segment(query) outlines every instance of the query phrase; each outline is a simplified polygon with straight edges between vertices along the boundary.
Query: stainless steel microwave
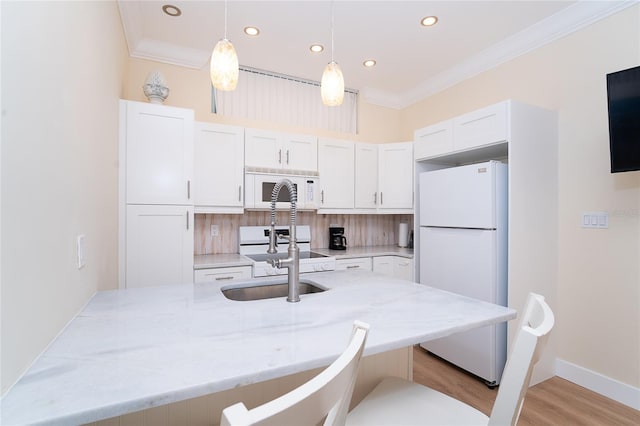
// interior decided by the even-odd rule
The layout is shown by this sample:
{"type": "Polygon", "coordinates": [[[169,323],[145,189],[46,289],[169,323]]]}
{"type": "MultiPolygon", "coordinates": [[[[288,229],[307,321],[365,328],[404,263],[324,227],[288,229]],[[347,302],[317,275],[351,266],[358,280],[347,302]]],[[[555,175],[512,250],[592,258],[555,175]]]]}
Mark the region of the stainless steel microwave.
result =
{"type": "MultiPolygon", "coordinates": [[[[245,175],[245,209],[254,209],[259,210],[270,209],[271,203],[271,197],[274,186],[281,180],[285,178],[290,180],[296,188],[297,194],[297,208],[301,210],[313,210],[318,208],[319,196],[319,178],[315,176],[286,175],[248,172],[245,175]]],[[[278,199],[276,203],[276,209],[288,209],[290,205],[289,193],[286,188],[282,188],[279,193],[278,199]]]]}

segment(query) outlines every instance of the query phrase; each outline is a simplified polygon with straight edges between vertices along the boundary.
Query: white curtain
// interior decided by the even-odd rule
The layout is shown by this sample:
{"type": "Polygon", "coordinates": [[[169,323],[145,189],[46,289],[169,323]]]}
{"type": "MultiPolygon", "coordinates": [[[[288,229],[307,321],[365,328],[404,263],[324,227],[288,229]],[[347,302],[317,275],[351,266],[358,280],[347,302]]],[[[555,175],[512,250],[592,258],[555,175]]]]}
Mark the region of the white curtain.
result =
{"type": "Polygon", "coordinates": [[[233,91],[221,91],[212,89],[212,112],[233,117],[271,121],[301,127],[326,129],[333,131],[357,134],[357,110],[358,92],[350,89],[346,89],[343,104],[339,106],[329,107],[323,105],[320,93],[320,83],[243,67],[241,66],[237,88],[233,91]]]}

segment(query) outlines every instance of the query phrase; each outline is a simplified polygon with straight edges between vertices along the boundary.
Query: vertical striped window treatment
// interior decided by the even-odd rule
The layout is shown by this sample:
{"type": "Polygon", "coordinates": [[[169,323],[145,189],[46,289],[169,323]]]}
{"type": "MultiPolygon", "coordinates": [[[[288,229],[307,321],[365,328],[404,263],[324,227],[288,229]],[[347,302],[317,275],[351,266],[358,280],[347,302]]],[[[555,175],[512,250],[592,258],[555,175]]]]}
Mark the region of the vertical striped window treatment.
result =
{"type": "Polygon", "coordinates": [[[339,106],[329,107],[322,104],[319,82],[311,81],[241,66],[237,88],[233,91],[219,91],[212,88],[212,112],[233,117],[276,122],[298,127],[316,128],[347,133],[357,134],[357,124],[358,92],[350,89],[346,89],[343,104],[339,106]]]}

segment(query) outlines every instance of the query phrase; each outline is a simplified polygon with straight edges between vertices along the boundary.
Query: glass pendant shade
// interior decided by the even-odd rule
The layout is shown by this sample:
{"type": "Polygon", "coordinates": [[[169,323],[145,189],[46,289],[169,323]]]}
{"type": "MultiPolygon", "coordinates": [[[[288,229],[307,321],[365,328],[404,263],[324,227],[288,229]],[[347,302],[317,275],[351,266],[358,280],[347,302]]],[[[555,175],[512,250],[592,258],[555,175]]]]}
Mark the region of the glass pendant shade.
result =
{"type": "Polygon", "coordinates": [[[228,39],[224,38],[217,43],[212,53],[210,65],[210,75],[213,86],[218,90],[229,91],[235,90],[238,80],[239,72],[238,57],[232,43],[228,39]]]}
{"type": "Polygon", "coordinates": [[[331,61],[325,68],[321,81],[321,95],[323,104],[327,106],[337,106],[342,104],[344,97],[344,80],[342,72],[339,66],[335,61],[331,61]]]}

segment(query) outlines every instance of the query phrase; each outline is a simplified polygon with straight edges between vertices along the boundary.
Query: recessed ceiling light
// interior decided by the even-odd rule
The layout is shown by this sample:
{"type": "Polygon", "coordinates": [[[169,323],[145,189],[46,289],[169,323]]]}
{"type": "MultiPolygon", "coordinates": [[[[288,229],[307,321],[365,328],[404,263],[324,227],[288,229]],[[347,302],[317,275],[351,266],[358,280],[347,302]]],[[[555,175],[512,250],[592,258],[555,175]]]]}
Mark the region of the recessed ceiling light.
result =
{"type": "Polygon", "coordinates": [[[363,62],[363,65],[366,67],[372,67],[376,65],[376,61],[372,59],[368,59],[363,62]]]}
{"type": "Polygon", "coordinates": [[[319,53],[323,51],[324,49],[324,47],[322,45],[318,44],[314,44],[310,46],[310,50],[315,53],[319,53]]]}
{"type": "Polygon", "coordinates": [[[426,26],[432,26],[436,24],[438,22],[438,18],[435,16],[426,16],[428,17],[424,17],[421,21],[421,25],[426,26]]]}
{"type": "Polygon", "coordinates": [[[166,14],[173,17],[177,17],[181,15],[182,13],[180,9],[176,6],[168,4],[162,6],[162,9],[164,12],[166,14]]]}
{"type": "Polygon", "coordinates": [[[250,36],[255,36],[259,35],[260,31],[258,28],[249,26],[247,27],[245,27],[244,30],[245,34],[249,35],[250,36]]]}

